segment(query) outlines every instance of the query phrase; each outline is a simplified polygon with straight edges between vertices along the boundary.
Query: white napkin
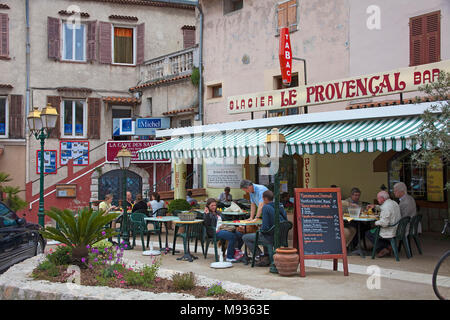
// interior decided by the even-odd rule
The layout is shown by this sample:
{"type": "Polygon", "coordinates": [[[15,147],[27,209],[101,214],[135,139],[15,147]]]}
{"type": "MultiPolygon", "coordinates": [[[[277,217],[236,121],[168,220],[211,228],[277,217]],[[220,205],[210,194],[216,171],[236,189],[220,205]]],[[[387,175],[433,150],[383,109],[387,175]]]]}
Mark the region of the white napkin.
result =
{"type": "Polygon", "coordinates": [[[242,211],[240,207],[234,202],[231,202],[231,203],[230,207],[224,209],[225,212],[240,212],[242,211]]]}

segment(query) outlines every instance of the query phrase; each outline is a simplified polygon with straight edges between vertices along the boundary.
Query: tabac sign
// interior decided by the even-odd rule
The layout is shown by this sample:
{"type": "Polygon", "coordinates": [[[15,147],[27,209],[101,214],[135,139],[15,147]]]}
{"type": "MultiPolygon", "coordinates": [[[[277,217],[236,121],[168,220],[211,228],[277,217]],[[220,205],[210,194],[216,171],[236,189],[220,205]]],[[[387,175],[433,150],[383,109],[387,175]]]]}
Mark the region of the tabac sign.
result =
{"type": "Polygon", "coordinates": [[[392,71],[332,81],[285,89],[228,97],[227,110],[229,114],[274,110],[299,106],[322,104],[366,98],[417,91],[420,86],[437,80],[440,71],[450,72],[450,60],[446,60],[440,62],[412,67],[399,69],[392,71]]]}
{"type": "Polygon", "coordinates": [[[289,86],[291,82],[292,64],[292,52],[291,48],[289,32],[289,28],[281,28],[280,31],[279,59],[282,78],[282,81],[285,86],[289,86]]]}

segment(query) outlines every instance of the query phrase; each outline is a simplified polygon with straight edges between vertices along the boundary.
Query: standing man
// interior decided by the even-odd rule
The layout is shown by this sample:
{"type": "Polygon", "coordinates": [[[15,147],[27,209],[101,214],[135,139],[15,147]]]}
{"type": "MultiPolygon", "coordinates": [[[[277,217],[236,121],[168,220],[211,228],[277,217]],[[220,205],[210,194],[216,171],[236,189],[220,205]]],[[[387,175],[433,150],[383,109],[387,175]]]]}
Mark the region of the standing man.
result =
{"type": "MultiPolygon", "coordinates": [[[[400,203],[399,204],[401,216],[402,218],[406,216],[412,217],[411,218],[417,214],[416,207],[416,203],[413,197],[408,194],[406,185],[402,182],[399,182],[393,185],[394,193],[395,197],[399,199],[400,203]]],[[[409,223],[406,228],[406,235],[410,234],[409,233],[409,223]]]]}
{"type": "Polygon", "coordinates": [[[242,190],[250,195],[251,209],[250,218],[247,220],[255,220],[261,218],[263,206],[264,206],[263,193],[269,189],[263,185],[254,184],[248,180],[241,180],[240,187],[242,190]]]}

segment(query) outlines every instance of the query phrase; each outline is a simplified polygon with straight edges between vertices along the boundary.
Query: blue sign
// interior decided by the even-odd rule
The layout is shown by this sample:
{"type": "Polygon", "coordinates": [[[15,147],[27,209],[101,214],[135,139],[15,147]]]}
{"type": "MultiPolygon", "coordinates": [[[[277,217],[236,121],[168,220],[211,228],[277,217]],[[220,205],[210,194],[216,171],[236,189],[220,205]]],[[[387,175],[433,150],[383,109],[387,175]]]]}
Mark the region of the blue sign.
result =
{"type": "Polygon", "coordinates": [[[6,126],[5,123],[0,123],[0,135],[5,135],[6,129],[5,130],[6,126]]]}
{"type": "Polygon", "coordinates": [[[155,118],[140,118],[142,119],[137,119],[137,128],[140,129],[157,129],[161,128],[161,119],[155,118]]]}
{"type": "Polygon", "coordinates": [[[136,119],[137,124],[136,129],[136,133],[134,134],[141,136],[150,136],[155,135],[156,131],[156,129],[163,129],[170,128],[170,118],[140,118],[136,119]]]}

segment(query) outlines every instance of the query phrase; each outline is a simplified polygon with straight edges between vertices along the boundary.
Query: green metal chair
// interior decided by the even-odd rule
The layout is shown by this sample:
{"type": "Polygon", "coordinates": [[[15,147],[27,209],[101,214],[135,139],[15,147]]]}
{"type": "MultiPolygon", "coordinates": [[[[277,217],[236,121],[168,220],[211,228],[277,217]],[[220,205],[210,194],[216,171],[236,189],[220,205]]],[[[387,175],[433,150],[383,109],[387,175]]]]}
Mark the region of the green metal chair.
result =
{"type": "Polygon", "coordinates": [[[204,250],[204,257],[206,260],[210,243],[214,244],[215,260],[217,263],[219,260],[218,247],[217,245],[218,241],[222,243],[223,246],[226,242],[224,239],[217,239],[216,236],[216,228],[212,226],[203,226],[203,240],[205,249],[204,250]],[[213,231],[213,236],[211,237],[208,236],[207,231],[209,229],[213,231]]]}
{"type": "MultiPolygon", "coordinates": [[[[396,235],[392,238],[383,238],[389,240],[395,255],[397,261],[399,261],[399,253],[401,249],[402,243],[405,247],[406,253],[408,260],[411,256],[411,252],[409,246],[408,240],[406,236],[406,228],[411,219],[409,216],[407,216],[402,218],[396,223],[387,227],[393,227],[397,225],[396,235]]],[[[380,238],[379,234],[381,227],[377,226],[375,234],[375,239],[372,252],[372,259],[376,258],[375,257],[378,239],[380,238]]]]}
{"type": "Polygon", "coordinates": [[[411,218],[409,231],[408,238],[408,243],[410,250],[411,255],[412,257],[412,253],[411,238],[413,238],[418,250],[419,254],[420,254],[422,255],[422,251],[419,238],[418,235],[418,230],[419,224],[422,220],[422,215],[416,215],[411,218]]]}
{"type": "Polygon", "coordinates": [[[143,213],[139,212],[133,212],[130,217],[130,229],[132,234],[133,240],[132,248],[135,246],[136,234],[140,234],[142,245],[143,251],[145,251],[144,236],[147,235],[147,247],[149,246],[149,242],[151,234],[158,234],[159,239],[160,249],[162,248],[161,236],[161,232],[158,228],[159,226],[157,222],[156,223],[155,229],[151,230],[147,229],[147,222],[143,219],[147,216],[143,213]]]}
{"type": "MultiPolygon", "coordinates": [[[[252,254],[252,262],[251,267],[254,267],[256,255],[256,250],[258,245],[261,245],[267,248],[268,250],[270,262],[271,266],[273,263],[273,259],[274,249],[273,245],[268,245],[259,241],[260,234],[268,234],[274,231],[275,226],[272,226],[269,230],[265,231],[258,230],[256,233],[255,243],[252,254]]],[[[293,225],[290,221],[280,221],[280,246],[288,247],[288,238],[289,230],[292,229],[293,225]]]]}
{"type": "MultiPolygon", "coordinates": [[[[201,243],[202,249],[202,253],[204,254],[203,228],[203,224],[199,223],[197,223],[189,226],[189,237],[190,241],[195,239],[195,247],[194,251],[196,254],[197,250],[197,244],[199,240],[201,243]]],[[[179,237],[183,238],[184,252],[187,252],[187,245],[188,245],[187,241],[188,235],[186,231],[188,227],[184,226],[184,231],[180,233],[178,231],[180,226],[176,225],[174,234],[173,245],[172,255],[176,254],[175,253],[176,239],[179,237]]]]}

